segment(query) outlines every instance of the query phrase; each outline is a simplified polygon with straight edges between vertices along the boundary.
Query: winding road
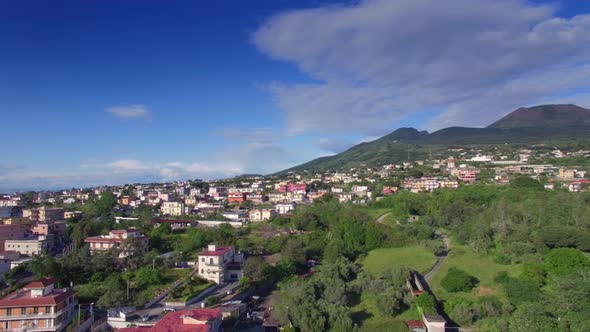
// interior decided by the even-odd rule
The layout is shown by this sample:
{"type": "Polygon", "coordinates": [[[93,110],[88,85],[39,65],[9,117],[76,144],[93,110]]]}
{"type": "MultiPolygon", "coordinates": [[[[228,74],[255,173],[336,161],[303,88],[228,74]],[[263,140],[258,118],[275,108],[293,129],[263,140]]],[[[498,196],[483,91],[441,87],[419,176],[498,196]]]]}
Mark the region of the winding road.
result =
{"type": "MultiPolygon", "coordinates": [[[[443,232],[437,231],[434,233],[443,240],[444,250],[441,255],[437,259],[436,263],[431,269],[431,270],[424,274],[424,280],[428,281],[439,271],[446,258],[448,254],[450,244],[450,240],[443,232]]],[[[392,212],[389,212],[382,215],[376,219],[376,222],[385,225],[391,226],[384,221],[392,212]]]]}

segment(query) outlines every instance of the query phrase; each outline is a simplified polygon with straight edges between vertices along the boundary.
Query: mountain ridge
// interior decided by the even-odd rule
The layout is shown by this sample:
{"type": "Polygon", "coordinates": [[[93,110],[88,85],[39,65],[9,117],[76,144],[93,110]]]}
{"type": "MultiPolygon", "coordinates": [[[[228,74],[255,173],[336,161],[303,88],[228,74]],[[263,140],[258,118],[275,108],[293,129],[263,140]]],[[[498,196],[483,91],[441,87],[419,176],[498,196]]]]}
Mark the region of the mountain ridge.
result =
{"type": "Polygon", "coordinates": [[[372,141],[360,143],[336,155],[321,157],[277,173],[278,174],[293,171],[321,171],[341,169],[363,166],[375,166],[409,160],[426,158],[435,149],[440,149],[455,145],[523,143],[537,142],[548,139],[590,137],[590,110],[571,104],[555,104],[519,108],[484,128],[458,127],[459,126],[444,128],[430,133],[409,127],[399,128],[384,136],[372,141]]]}

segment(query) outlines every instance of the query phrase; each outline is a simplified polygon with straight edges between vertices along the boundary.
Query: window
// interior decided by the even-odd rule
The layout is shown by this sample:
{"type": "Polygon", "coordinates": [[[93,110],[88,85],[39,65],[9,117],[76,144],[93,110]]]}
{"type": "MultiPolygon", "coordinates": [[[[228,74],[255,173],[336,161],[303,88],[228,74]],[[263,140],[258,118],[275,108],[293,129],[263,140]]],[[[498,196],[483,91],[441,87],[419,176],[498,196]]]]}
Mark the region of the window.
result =
{"type": "Polygon", "coordinates": [[[45,309],[45,313],[50,313],[51,311],[51,307],[50,306],[46,306],[45,309]]]}
{"type": "Polygon", "coordinates": [[[205,257],[202,257],[201,260],[201,262],[205,262],[205,257]]]}
{"type": "Polygon", "coordinates": [[[201,269],[201,274],[205,273],[204,272],[204,269],[201,269]]]}
{"type": "Polygon", "coordinates": [[[214,259],[212,258],[210,258],[210,264],[213,265],[214,263],[214,259]]]}
{"type": "Polygon", "coordinates": [[[11,316],[12,310],[11,308],[7,308],[6,310],[6,314],[7,316],[11,316]]]}
{"type": "Polygon", "coordinates": [[[38,307],[34,307],[33,309],[33,313],[36,314],[40,313],[39,312],[39,308],[38,307]]]}
{"type": "Polygon", "coordinates": [[[24,308],[21,308],[21,315],[23,315],[23,317],[26,313],[26,308],[22,307],[24,308]]]}

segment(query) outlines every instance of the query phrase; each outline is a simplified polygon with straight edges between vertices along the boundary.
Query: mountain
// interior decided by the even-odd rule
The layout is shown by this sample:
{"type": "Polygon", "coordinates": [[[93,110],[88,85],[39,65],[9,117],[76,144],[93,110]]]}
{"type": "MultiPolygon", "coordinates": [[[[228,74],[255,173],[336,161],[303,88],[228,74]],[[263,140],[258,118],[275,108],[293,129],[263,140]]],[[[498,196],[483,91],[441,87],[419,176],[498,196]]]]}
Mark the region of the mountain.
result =
{"type": "Polygon", "coordinates": [[[308,162],[280,172],[299,171],[307,170],[312,171],[321,171],[345,169],[362,166],[376,166],[403,161],[425,159],[430,155],[438,152],[445,153],[448,146],[488,144],[525,143],[539,143],[549,139],[567,139],[585,137],[590,138],[590,110],[573,105],[542,105],[528,108],[520,108],[516,110],[485,128],[449,127],[430,133],[412,128],[400,128],[376,140],[356,145],[341,153],[331,156],[321,157],[308,162]]]}
{"type": "Polygon", "coordinates": [[[584,126],[590,125],[590,110],[574,105],[569,104],[565,105],[544,105],[532,107],[524,107],[516,110],[487,127],[489,128],[514,128],[537,127],[547,127],[584,126]]]}

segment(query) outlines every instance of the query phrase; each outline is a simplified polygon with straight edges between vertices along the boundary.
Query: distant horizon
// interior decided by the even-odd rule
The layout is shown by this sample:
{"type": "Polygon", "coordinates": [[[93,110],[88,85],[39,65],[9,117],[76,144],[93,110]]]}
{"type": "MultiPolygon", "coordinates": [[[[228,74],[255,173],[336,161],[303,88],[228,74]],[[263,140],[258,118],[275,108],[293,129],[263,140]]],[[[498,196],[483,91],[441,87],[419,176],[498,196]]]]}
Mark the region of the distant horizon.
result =
{"type": "Polygon", "coordinates": [[[158,1],[127,1],[106,0],[91,4],[66,0],[57,5],[40,0],[29,2],[7,2],[0,4],[0,41],[6,47],[0,56],[0,108],[3,118],[5,139],[15,141],[4,146],[0,166],[0,192],[30,189],[92,187],[102,184],[163,182],[196,178],[226,178],[245,173],[269,174],[324,156],[335,155],[359,143],[372,141],[401,127],[410,127],[431,132],[452,126],[485,127],[517,108],[545,104],[568,103],[590,108],[590,1],[557,0],[445,0],[367,0],[355,2],[340,0],[262,0],[251,3],[231,2],[180,2],[164,6],[158,1]]]}

